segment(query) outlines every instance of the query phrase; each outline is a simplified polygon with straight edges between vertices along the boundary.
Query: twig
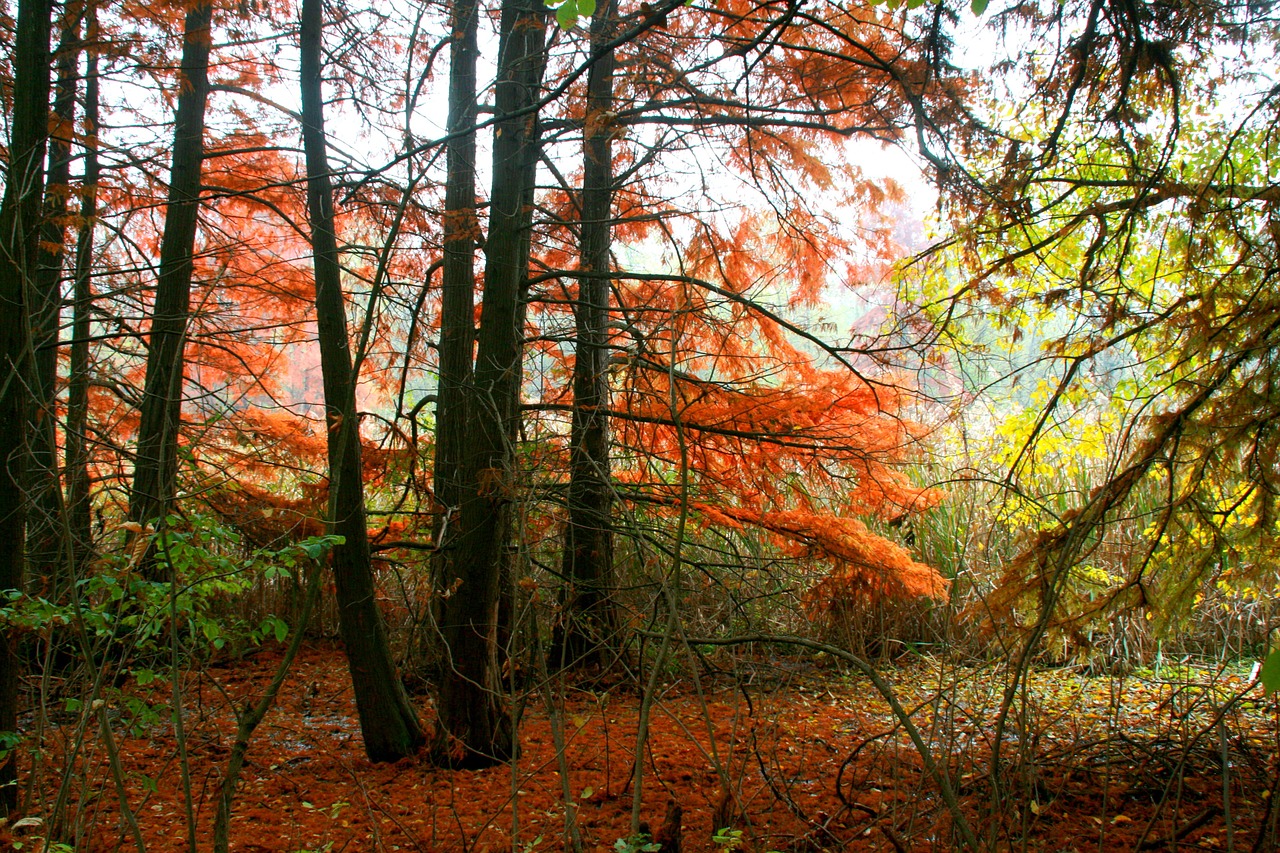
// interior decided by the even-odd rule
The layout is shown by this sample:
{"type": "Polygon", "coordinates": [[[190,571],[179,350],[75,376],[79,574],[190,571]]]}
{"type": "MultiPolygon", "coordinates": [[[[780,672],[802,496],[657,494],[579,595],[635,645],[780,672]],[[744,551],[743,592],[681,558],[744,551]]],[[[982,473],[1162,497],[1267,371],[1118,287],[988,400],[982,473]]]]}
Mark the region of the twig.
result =
{"type": "MultiPolygon", "coordinates": [[[[792,635],[751,634],[726,637],[687,638],[688,643],[698,645],[740,645],[750,643],[776,643],[800,646],[823,652],[851,664],[871,680],[876,689],[886,701],[908,735],[919,755],[926,772],[934,781],[965,847],[975,850],[980,849],[977,837],[960,807],[959,801],[945,768],[937,763],[910,715],[902,706],[892,688],[869,663],[843,649],[818,641],[792,635]]],[[[637,630],[642,635],[654,637],[663,636],[654,632],[637,630]]]]}
{"type": "Polygon", "coordinates": [[[1145,840],[1137,846],[1137,850],[1147,850],[1160,848],[1179,841],[1190,833],[1202,826],[1222,811],[1222,807],[1216,804],[1211,804],[1192,818],[1185,824],[1168,835],[1158,838],[1145,840]]]}
{"type": "Polygon", "coordinates": [[[319,593],[323,562],[323,557],[312,564],[302,611],[285,653],[268,687],[256,705],[238,714],[236,738],[228,761],[227,769],[219,794],[214,826],[214,850],[218,853],[226,853],[229,849],[230,818],[233,797],[253,733],[271,709],[299,651],[319,593]]]}

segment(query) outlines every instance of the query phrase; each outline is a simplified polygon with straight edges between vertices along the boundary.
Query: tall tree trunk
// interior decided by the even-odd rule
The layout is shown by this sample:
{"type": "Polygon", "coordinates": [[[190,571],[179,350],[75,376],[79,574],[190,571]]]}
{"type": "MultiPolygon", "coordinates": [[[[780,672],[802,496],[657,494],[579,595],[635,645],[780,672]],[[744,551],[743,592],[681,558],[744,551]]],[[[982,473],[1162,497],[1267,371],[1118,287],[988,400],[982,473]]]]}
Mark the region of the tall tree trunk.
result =
{"type": "Polygon", "coordinates": [[[538,152],[536,104],[545,65],[546,8],[540,0],[504,0],[501,13],[491,196],[484,283],[474,379],[468,405],[468,431],[456,557],[449,568],[453,576],[441,579],[453,594],[446,600],[441,628],[450,656],[440,686],[433,754],[436,761],[456,766],[482,766],[506,760],[514,751],[514,733],[499,700],[497,622],[502,573],[508,542],[512,488],[512,438],[517,424],[523,338],[523,299],[528,270],[533,194],[538,152]]]}
{"type": "MultiPolygon", "coordinates": [[[[607,117],[613,115],[614,52],[608,51],[589,69],[584,134],[584,172],[581,202],[580,271],[575,309],[576,343],[574,366],[568,509],[563,565],[566,586],[562,602],[564,616],[556,649],[561,665],[602,663],[617,628],[613,589],[612,485],[610,476],[608,360],[608,327],[611,284],[609,278],[612,219],[612,140],[616,129],[607,117]]],[[[592,18],[591,41],[593,50],[600,50],[613,36],[614,2],[605,0],[592,18]]]]}
{"type": "Polygon", "coordinates": [[[426,738],[399,680],[376,604],[364,503],[358,417],[334,220],[332,193],[327,160],[322,97],[322,0],[303,0],[301,11],[301,91],[304,147],[307,171],[307,199],[316,281],[316,310],[327,421],[330,480],[329,517],[332,530],[346,539],[332,553],[341,635],[345,646],[367,756],[374,761],[392,761],[415,753],[426,738]]]}
{"type": "Polygon", "coordinates": [[[186,13],[171,171],[155,301],[150,332],[149,349],[129,510],[129,519],[143,525],[165,515],[176,488],[177,444],[183,393],[184,353],[189,314],[199,203],[205,114],[208,92],[211,4],[200,1],[186,13]]]}
{"type": "MultiPolygon", "coordinates": [[[[472,377],[475,337],[474,308],[475,270],[474,258],[479,230],[476,200],[476,137],[474,129],[477,113],[478,0],[456,0],[453,9],[450,67],[448,132],[452,135],[446,147],[447,172],[443,232],[442,308],[439,354],[440,359],[434,467],[434,492],[441,516],[435,527],[437,552],[434,572],[438,587],[442,578],[457,576],[451,567],[456,554],[458,512],[462,490],[461,482],[467,426],[467,396],[472,377]]],[[[434,614],[438,623],[441,615],[438,605],[434,614]]]]}
{"type": "MultiPolygon", "coordinates": [[[[85,132],[83,177],[80,204],[80,231],[77,238],[73,291],[72,321],[65,448],[67,525],[72,545],[72,579],[79,577],[92,549],[90,491],[87,430],[88,415],[90,310],[92,299],[90,278],[97,213],[97,190],[100,172],[97,137],[99,117],[98,53],[92,48],[87,51],[86,73],[83,111],[85,132]]],[[[86,39],[91,45],[97,41],[96,6],[89,2],[86,14],[86,39]]]]}
{"type": "Polygon", "coordinates": [[[42,594],[54,601],[60,600],[69,576],[70,554],[65,552],[63,503],[57,456],[56,432],[57,366],[69,189],[71,154],[79,55],[79,15],[69,14],[60,40],[57,59],[57,81],[53,103],[55,130],[48,142],[48,170],[45,188],[44,216],[32,304],[32,332],[36,379],[30,425],[31,467],[28,473],[31,494],[28,521],[28,564],[43,587],[42,594]]]}
{"type": "MultiPolygon", "coordinates": [[[[14,75],[9,167],[0,208],[0,425],[0,557],[0,592],[24,589],[25,545],[26,426],[35,367],[31,362],[28,291],[36,269],[48,132],[50,82],[49,47],[51,8],[50,0],[21,0],[18,5],[13,54],[14,75]]],[[[17,653],[17,631],[6,631],[0,646],[0,734],[17,731],[19,659],[17,653]]],[[[9,750],[0,763],[0,815],[8,815],[17,803],[17,750],[9,750]]]]}

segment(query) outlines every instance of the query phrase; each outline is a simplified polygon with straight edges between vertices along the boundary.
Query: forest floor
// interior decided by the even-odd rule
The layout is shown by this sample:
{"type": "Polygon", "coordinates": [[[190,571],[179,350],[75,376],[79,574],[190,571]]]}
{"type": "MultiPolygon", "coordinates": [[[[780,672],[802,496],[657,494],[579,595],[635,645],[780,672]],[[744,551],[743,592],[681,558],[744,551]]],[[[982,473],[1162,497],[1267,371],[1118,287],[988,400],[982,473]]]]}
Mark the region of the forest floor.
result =
{"type": "MultiPolygon", "coordinates": [[[[1251,682],[1248,667],[1217,671],[1178,667],[1096,679],[1068,669],[1035,671],[1017,708],[1026,734],[1020,737],[1012,717],[1002,739],[1000,790],[993,791],[989,767],[1003,676],[999,670],[949,667],[927,658],[885,672],[955,785],[961,812],[992,850],[1274,849],[1276,811],[1267,806],[1278,779],[1278,705],[1251,682]]],[[[566,792],[586,851],[629,851],[632,774],[640,698],[632,685],[557,683],[567,779],[558,770],[551,715],[539,697],[530,698],[520,729],[521,755],[516,763],[477,771],[440,770],[414,758],[377,766],[364,757],[344,660],[335,647],[311,647],[297,661],[278,702],[252,741],[233,815],[232,851],[548,851],[566,848],[566,792]]],[[[958,846],[955,822],[907,735],[868,681],[817,661],[766,656],[665,686],[654,705],[642,787],[643,817],[657,831],[672,800],[683,809],[683,851],[949,850],[958,846]]],[[[265,653],[190,675],[182,690],[197,849],[210,850],[215,797],[235,732],[228,706],[256,700],[280,659],[265,653]]],[[[188,823],[177,748],[168,719],[138,702],[116,720],[122,775],[148,851],[187,850],[188,823]]],[[[78,851],[134,849],[119,817],[118,796],[100,744],[78,760],[69,813],[78,851]]],[[[61,756],[75,729],[52,714],[34,789],[48,799],[58,787],[61,756]]],[[[0,843],[39,852],[43,825],[29,819],[24,827],[0,829],[0,843]]],[[[164,702],[170,688],[160,682],[130,691],[143,702],[164,702]]],[[[423,721],[430,725],[430,701],[418,698],[423,721]]]]}

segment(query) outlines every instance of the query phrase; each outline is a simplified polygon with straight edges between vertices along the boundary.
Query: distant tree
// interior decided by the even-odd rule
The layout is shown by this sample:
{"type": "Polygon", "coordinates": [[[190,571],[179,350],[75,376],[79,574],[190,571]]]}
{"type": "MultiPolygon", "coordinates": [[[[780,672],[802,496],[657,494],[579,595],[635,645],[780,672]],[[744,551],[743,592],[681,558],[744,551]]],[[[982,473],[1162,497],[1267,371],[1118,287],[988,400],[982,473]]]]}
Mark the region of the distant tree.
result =
{"type": "MultiPolygon", "coordinates": [[[[734,4],[709,10],[655,9],[634,18],[620,44],[593,42],[585,105],[575,101],[564,127],[584,128],[587,148],[579,202],[566,182],[558,220],[579,223],[563,245],[595,245],[599,214],[584,210],[602,174],[600,147],[609,146],[617,213],[608,214],[610,227],[631,245],[660,244],[673,271],[590,270],[585,253],[577,262],[577,291],[556,284],[575,277],[571,250],[545,248],[537,260],[560,274],[532,299],[549,316],[565,301],[576,310],[572,343],[573,399],[549,382],[536,409],[571,413],[564,621],[566,634],[582,616],[574,598],[600,581],[585,581],[596,539],[611,527],[609,503],[676,508],[680,501],[671,479],[687,453],[694,502],[719,524],[765,531],[781,545],[827,559],[836,569],[810,596],[814,607],[858,595],[940,595],[946,583],[933,571],[853,516],[896,518],[931,506],[938,493],[912,486],[896,467],[908,454],[914,427],[900,416],[906,373],[889,371],[894,349],[875,333],[841,346],[806,327],[829,291],[884,276],[895,248],[877,217],[900,198],[892,182],[869,179],[839,152],[842,138],[900,140],[922,119],[944,128],[964,82],[944,59],[930,54],[931,32],[869,9],[826,6],[807,8],[734,4]],[[615,47],[620,55],[616,96],[602,104],[597,87],[615,47]],[[614,420],[613,435],[588,453],[586,423],[602,424],[614,420]],[[738,192],[720,199],[715,183],[699,175],[713,162],[738,192]],[[862,218],[860,233],[832,216],[825,205],[862,218]],[[663,196],[685,177],[687,196],[663,196]],[[584,382],[589,373],[605,391],[599,397],[584,382]]],[[[598,577],[612,583],[610,565],[598,577]]]]}

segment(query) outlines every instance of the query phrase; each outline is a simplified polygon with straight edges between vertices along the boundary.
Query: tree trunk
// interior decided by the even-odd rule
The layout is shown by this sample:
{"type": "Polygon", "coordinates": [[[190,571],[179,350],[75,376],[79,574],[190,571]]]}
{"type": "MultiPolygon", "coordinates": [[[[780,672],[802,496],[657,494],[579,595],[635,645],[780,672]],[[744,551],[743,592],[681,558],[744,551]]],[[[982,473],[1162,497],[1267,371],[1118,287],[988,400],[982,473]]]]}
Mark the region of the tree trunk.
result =
{"type": "Polygon", "coordinates": [[[53,104],[55,130],[48,142],[48,169],[45,191],[44,213],[37,268],[31,300],[35,382],[30,421],[30,506],[28,512],[28,561],[30,570],[40,579],[43,595],[54,601],[60,600],[69,578],[70,555],[65,547],[63,503],[57,456],[56,431],[57,366],[68,204],[71,154],[79,55],[79,18],[67,20],[59,44],[57,60],[57,82],[53,104]]]}
{"type": "Polygon", "coordinates": [[[482,766],[506,760],[514,751],[514,733],[499,700],[497,618],[508,539],[512,489],[512,441],[518,416],[523,336],[523,298],[528,269],[533,194],[538,152],[536,104],[545,63],[546,10],[541,0],[504,0],[500,25],[499,64],[495,96],[496,115],[487,255],[473,389],[468,404],[468,431],[456,557],[443,581],[448,591],[441,628],[450,655],[440,686],[433,750],[435,761],[455,766],[482,766]]]}
{"type": "MultiPolygon", "coordinates": [[[[437,552],[434,568],[437,589],[444,589],[440,579],[457,576],[451,564],[456,555],[458,513],[467,426],[467,396],[472,377],[475,337],[474,318],[475,252],[479,230],[476,202],[476,139],[474,128],[477,113],[476,82],[478,7],[476,0],[456,0],[453,8],[448,131],[452,136],[446,146],[447,171],[443,238],[442,301],[434,470],[434,492],[440,515],[435,528],[437,552]]],[[[437,623],[441,616],[438,596],[434,614],[437,623]]]]}
{"type": "Polygon", "coordinates": [[[340,629],[346,651],[366,752],[371,761],[393,761],[415,753],[424,741],[424,734],[399,680],[376,605],[364,503],[359,429],[334,220],[332,193],[327,160],[322,97],[322,0],[303,0],[301,12],[301,90],[304,146],[307,171],[307,199],[316,281],[316,310],[327,421],[330,482],[330,528],[346,540],[332,551],[340,629]]]}
{"type": "MultiPolygon", "coordinates": [[[[84,162],[80,208],[81,229],[77,238],[74,279],[65,448],[67,525],[72,545],[72,578],[79,577],[92,549],[90,491],[87,432],[88,414],[90,310],[92,300],[91,275],[97,208],[97,189],[100,172],[97,135],[99,116],[98,54],[91,48],[87,53],[87,67],[83,108],[85,129],[84,162]]],[[[91,43],[97,42],[96,8],[91,2],[86,13],[86,38],[91,43]]]]}
{"type": "MultiPolygon", "coordinates": [[[[24,589],[25,545],[26,428],[34,370],[28,356],[30,352],[28,291],[36,269],[48,130],[50,77],[49,48],[51,5],[48,0],[21,0],[18,5],[13,54],[14,77],[9,166],[0,211],[0,425],[0,519],[0,592],[24,589]]],[[[16,631],[7,631],[0,645],[0,734],[17,732],[19,663],[16,631]]],[[[7,816],[17,803],[17,750],[11,748],[0,763],[0,816],[7,816]]]]}
{"type": "Polygon", "coordinates": [[[185,344],[189,312],[200,195],[205,111],[207,103],[211,5],[201,1],[186,13],[170,181],[160,253],[160,265],[150,333],[148,357],[129,510],[130,520],[143,525],[163,518],[176,489],[177,445],[182,400],[185,344]]]}
{"type": "MultiPolygon", "coordinates": [[[[612,485],[610,476],[608,360],[608,329],[611,283],[609,279],[612,215],[612,140],[616,128],[605,117],[613,114],[614,52],[608,51],[589,69],[584,134],[584,164],[580,235],[580,276],[575,307],[576,343],[574,367],[568,510],[563,566],[566,587],[562,597],[563,620],[555,647],[560,665],[602,664],[617,628],[613,589],[612,485]]],[[[597,10],[591,24],[591,49],[598,50],[612,38],[614,4],[606,0],[597,10]]]]}

